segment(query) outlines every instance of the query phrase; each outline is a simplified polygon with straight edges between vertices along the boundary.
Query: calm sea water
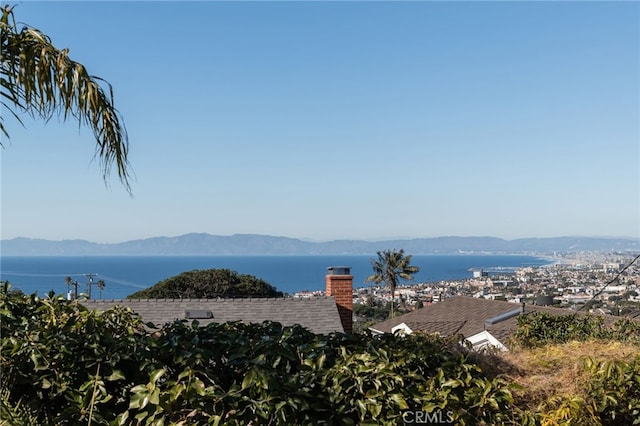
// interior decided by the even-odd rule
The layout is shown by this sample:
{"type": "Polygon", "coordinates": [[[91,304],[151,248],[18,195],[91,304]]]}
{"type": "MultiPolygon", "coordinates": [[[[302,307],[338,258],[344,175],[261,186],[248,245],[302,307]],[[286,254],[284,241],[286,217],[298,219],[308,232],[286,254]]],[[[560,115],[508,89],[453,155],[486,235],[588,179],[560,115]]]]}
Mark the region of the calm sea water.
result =
{"type": "MultiPolygon", "coordinates": [[[[13,288],[17,288],[28,294],[36,292],[42,296],[51,291],[60,294],[66,294],[65,277],[69,276],[80,283],[79,292],[85,292],[88,279],[85,274],[95,274],[94,283],[101,278],[105,283],[105,288],[101,295],[97,287],[93,286],[93,298],[120,299],[134,292],[181,273],[197,269],[226,268],[261,278],[285,293],[293,293],[304,290],[324,290],[327,266],[350,266],[355,288],[365,286],[364,281],[371,273],[371,256],[337,256],[131,256],[27,257],[4,256],[0,258],[0,280],[10,282],[13,288]]],[[[421,267],[413,282],[434,282],[445,280],[471,278],[470,268],[482,268],[490,270],[505,268],[506,272],[516,267],[548,265],[549,260],[536,257],[513,255],[413,255],[411,264],[421,267]]]]}

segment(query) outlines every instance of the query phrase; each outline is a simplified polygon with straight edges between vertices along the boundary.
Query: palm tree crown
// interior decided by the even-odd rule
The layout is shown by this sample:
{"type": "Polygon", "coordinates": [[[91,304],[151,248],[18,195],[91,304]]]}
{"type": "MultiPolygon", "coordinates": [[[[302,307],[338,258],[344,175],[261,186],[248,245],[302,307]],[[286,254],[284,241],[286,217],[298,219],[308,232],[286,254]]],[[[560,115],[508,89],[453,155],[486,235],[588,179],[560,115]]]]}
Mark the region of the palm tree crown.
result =
{"type": "MultiPolygon", "coordinates": [[[[88,125],[92,130],[97,143],[96,155],[101,161],[105,182],[114,163],[120,180],[129,192],[128,136],[121,117],[114,105],[113,93],[110,85],[101,78],[89,74],[83,65],[70,59],[68,55],[68,49],[59,50],[52,43],[49,37],[38,30],[25,25],[18,29],[13,13],[13,7],[5,5],[0,20],[0,107],[5,108],[22,124],[19,114],[25,114],[47,120],[58,114],[64,120],[72,116],[81,125],[88,125]]],[[[2,118],[0,117],[0,134],[10,137],[2,118]]]]}
{"type": "Polygon", "coordinates": [[[389,250],[377,252],[378,260],[371,259],[372,268],[374,273],[365,280],[365,282],[372,282],[376,284],[384,283],[389,287],[391,294],[391,300],[390,317],[393,318],[393,304],[396,288],[400,279],[408,280],[412,280],[415,273],[419,272],[419,267],[410,265],[412,255],[405,255],[403,249],[398,250],[389,250]]]}
{"type": "Polygon", "coordinates": [[[104,290],[105,286],[105,281],[101,279],[97,281],[97,286],[100,292],[100,299],[102,299],[102,291],[104,290]]]}

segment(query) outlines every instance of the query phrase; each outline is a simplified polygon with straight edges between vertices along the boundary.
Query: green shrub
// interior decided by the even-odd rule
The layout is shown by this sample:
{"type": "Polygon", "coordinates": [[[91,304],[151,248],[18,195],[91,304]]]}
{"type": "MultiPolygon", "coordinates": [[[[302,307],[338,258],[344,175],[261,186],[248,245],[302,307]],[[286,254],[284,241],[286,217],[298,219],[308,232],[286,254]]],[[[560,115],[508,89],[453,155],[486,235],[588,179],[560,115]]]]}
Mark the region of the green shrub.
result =
{"type": "Polygon", "coordinates": [[[93,405],[94,424],[107,423],[101,412],[117,412],[126,408],[126,384],[136,380],[141,373],[139,367],[147,355],[146,338],[141,320],[129,311],[117,308],[99,314],[87,311],[82,305],[51,296],[41,299],[34,295],[30,296],[8,294],[8,285],[0,296],[1,326],[0,378],[4,389],[10,390],[9,401],[21,401],[22,406],[43,422],[56,423],[86,421],[93,405]]]}
{"type": "Polygon", "coordinates": [[[126,298],[133,299],[150,299],[167,298],[171,299],[190,298],[236,298],[259,297],[283,297],[283,293],[265,281],[252,275],[239,273],[229,269],[209,269],[205,270],[196,270],[188,271],[161,281],[150,287],[131,294],[126,298]]]}
{"type": "Polygon", "coordinates": [[[399,424],[406,410],[450,413],[456,424],[502,424],[511,422],[513,409],[510,387],[503,379],[487,379],[477,365],[470,361],[458,340],[415,334],[409,336],[344,334],[316,335],[299,326],[285,327],[277,323],[247,324],[235,322],[200,327],[196,322],[177,321],[151,331],[129,310],[114,308],[101,313],[89,311],[79,304],[51,296],[43,298],[10,293],[7,287],[0,295],[1,326],[0,379],[7,393],[2,400],[2,410],[43,425],[86,424],[124,425],[201,424],[245,425],[336,424],[399,424]]]}
{"type": "Polygon", "coordinates": [[[640,322],[625,318],[618,319],[612,324],[607,326],[602,316],[573,314],[565,315],[553,315],[546,313],[537,312],[527,315],[518,316],[518,328],[512,340],[515,345],[528,348],[557,343],[565,343],[571,341],[585,341],[593,339],[606,340],[613,340],[640,345],[640,322]]]}
{"type": "Polygon", "coordinates": [[[588,392],[602,425],[640,425],[640,354],[633,362],[615,361],[602,361],[598,362],[591,359],[587,360],[585,366],[590,374],[591,379],[588,385],[588,392]]]}

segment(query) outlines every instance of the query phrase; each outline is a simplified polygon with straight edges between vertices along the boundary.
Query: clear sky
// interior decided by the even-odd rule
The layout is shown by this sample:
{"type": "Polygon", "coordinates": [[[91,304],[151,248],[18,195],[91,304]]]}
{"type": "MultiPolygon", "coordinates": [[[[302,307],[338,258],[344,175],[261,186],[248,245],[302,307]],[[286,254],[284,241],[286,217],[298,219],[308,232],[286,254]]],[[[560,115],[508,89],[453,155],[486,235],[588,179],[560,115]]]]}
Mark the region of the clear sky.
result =
{"type": "Polygon", "coordinates": [[[132,198],[113,175],[105,187],[98,162],[92,160],[95,147],[91,131],[72,122],[26,120],[24,129],[3,112],[11,136],[2,149],[1,238],[85,239],[102,243],[197,232],[216,234],[255,233],[317,240],[452,236],[541,237],[575,235],[640,237],[640,11],[639,2],[25,2],[17,2],[15,18],[47,33],[58,48],[70,48],[70,56],[113,85],[116,105],[124,117],[129,136],[133,194],[132,198]]]}

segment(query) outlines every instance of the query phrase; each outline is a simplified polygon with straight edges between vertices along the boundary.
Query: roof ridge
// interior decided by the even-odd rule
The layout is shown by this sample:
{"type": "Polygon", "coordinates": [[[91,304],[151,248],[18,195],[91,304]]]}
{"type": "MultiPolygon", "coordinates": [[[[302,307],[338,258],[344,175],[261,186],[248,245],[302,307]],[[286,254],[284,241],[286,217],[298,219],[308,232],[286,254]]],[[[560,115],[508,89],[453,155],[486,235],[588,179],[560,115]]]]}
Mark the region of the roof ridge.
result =
{"type": "Polygon", "coordinates": [[[131,299],[127,298],[123,299],[89,299],[80,301],[80,303],[102,303],[125,302],[195,302],[212,302],[223,301],[227,302],[242,301],[299,301],[303,302],[321,299],[334,299],[334,296],[317,296],[309,298],[299,297],[248,297],[226,298],[139,298],[131,299]]]}

